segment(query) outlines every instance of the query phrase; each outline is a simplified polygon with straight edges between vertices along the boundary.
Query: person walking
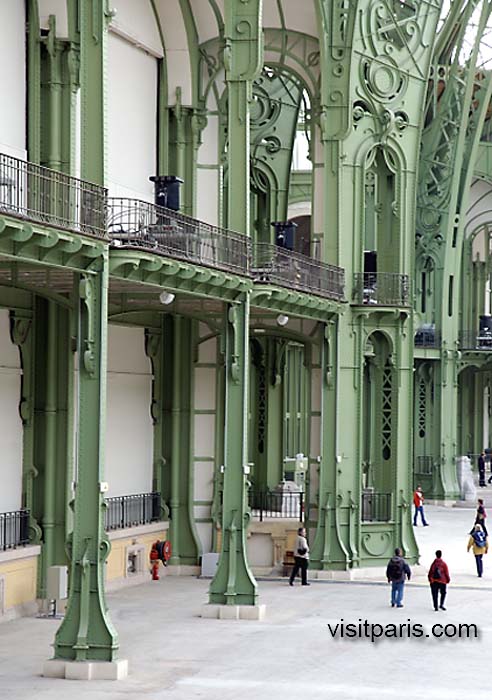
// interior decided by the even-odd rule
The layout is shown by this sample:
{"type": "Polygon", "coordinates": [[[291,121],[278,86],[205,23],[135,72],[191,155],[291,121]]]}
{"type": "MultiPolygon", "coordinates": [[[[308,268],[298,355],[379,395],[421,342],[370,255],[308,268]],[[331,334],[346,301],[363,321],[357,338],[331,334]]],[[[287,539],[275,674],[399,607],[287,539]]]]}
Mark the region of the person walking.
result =
{"type": "Polygon", "coordinates": [[[409,566],[406,562],[402,555],[402,551],[399,547],[395,549],[395,554],[388,562],[386,573],[388,583],[391,583],[391,607],[403,608],[403,602],[404,584],[406,579],[410,580],[411,576],[411,571],[409,566]]]}
{"type": "MultiPolygon", "coordinates": [[[[485,480],[485,451],[484,453],[483,449],[478,458],[479,485],[481,487],[486,487],[485,480]]],[[[490,479],[489,482],[490,484],[490,479]]]]}
{"type": "Polygon", "coordinates": [[[301,527],[298,531],[295,547],[295,562],[289,581],[290,586],[294,586],[294,580],[300,569],[301,572],[301,579],[303,587],[311,585],[307,581],[307,572],[309,560],[309,546],[307,542],[305,528],[301,527]]]}
{"type": "Polygon", "coordinates": [[[485,522],[487,517],[487,514],[484,505],[483,499],[478,499],[477,504],[477,508],[475,521],[472,529],[469,534],[473,536],[474,530],[474,526],[478,524],[482,527],[483,532],[484,532],[486,537],[488,537],[488,533],[485,522]]]}
{"type": "Polygon", "coordinates": [[[470,536],[467,548],[467,553],[472,547],[475,557],[478,577],[482,577],[483,571],[483,555],[488,552],[488,541],[481,525],[477,524],[474,529],[473,534],[470,536]]]}
{"type": "Polygon", "coordinates": [[[444,603],[447,591],[447,586],[450,582],[449,570],[447,565],[442,559],[442,550],[436,550],[435,557],[436,557],[432,563],[428,573],[428,579],[430,584],[433,603],[435,612],[439,609],[445,611],[444,603]],[[438,607],[438,597],[440,593],[440,601],[438,607]]]}
{"type": "Polygon", "coordinates": [[[421,520],[424,527],[430,525],[426,522],[424,512],[423,506],[424,498],[421,485],[418,485],[414,493],[413,499],[415,508],[413,523],[414,526],[417,526],[417,517],[420,512],[421,520]]]}

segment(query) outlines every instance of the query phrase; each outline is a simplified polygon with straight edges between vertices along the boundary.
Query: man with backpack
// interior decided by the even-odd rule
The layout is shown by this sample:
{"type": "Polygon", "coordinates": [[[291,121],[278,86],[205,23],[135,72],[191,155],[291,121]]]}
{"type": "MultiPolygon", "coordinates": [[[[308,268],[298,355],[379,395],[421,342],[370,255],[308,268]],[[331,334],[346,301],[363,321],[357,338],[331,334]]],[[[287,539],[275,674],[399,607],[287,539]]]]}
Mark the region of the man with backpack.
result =
{"type": "Polygon", "coordinates": [[[475,556],[478,577],[482,577],[483,571],[483,555],[488,552],[488,543],[487,538],[480,524],[476,524],[468,542],[467,551],[473,548],[473,552],[475,556]]]}
{"type": "Polygon", "coordinates": [[[433,603],[436,612],[439,608],[444,611],[447,609],[444,606],[444,601],[446,597],[447,585],[450,581],[448,566],[442,559],[442,551],[438,549],[435,553],[436,557],[431,565],[428,574],[428,579],[430,584],[433,603]],[[438,597],[440,593],[440,603],[438,608],[438,597]]]}
{"type": "Polygon", "coordinates": [[[388,583],[391,583],[391,607],[403,608],[402,599],[403,601],[404,584],[407,577],[409,581],[411,577],[411,572],[410,568],[402,556],[402,551],[399,547],[395,549],[395,554],[388,562],[386,573],[388,583]]]}

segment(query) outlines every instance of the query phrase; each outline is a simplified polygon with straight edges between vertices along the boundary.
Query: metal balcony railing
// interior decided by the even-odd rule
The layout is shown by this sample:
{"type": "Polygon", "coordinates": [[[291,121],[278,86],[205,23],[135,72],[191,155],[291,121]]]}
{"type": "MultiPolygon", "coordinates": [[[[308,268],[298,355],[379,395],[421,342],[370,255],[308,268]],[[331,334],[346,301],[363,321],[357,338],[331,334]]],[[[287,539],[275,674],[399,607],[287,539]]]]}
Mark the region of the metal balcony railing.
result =
{"type": "Polygon", "coordinates": [[[255,281],[261,283],[273,284],[337,300],[342,300],[344,296],[344,269],[326,264],[304,255],[275,245],[259,243],[254,246],[254,250],[252,274],[255,281]]]}
{"type": "Polygon", "coordinates": [[[460,350],[469,350],[492,351],[492,334],[485,331],[459,331],[458,342],[460,350]]]}
{"type": "Polygon", "coordinates": [[[391,507],[392,493],[379,493],[368,489],[362,493],[361,506],[361,522],[389,522],[392,518],[391,507]]]}
{"type": "Polygon", "coordinates": [[[25,509],[16,511],[0,513],[0,552],[29,544],[29,510],[25,509]]]}
{"type": "Polygon", "coordinates": [[[161,511],[160,507],[161,501],[161,494],[157,492],[146,493],[107,498],[105,501],[107,508],[105,514],[105,527],[106,531],[126,528],[149,523],[159,521],[161,511]]]}
{"type": "Polygon", "coordinates": [[[423,456],[418,456],[415,458],[414,471],[414,475],[424,476],[428,476],[432,475],[434,459],[431,455],[425,455],[423,456]]]}
{"type": "Polygon", "coordinates": [[[442,344],[442,339],[441,332],[430,329],[420,329],[415,333],[414,340],[414,344],[415,348],[440,348],[442,344]]]}
{"type": "Polygon", "coordinates": [[[404,275],[395,273],[380,273],[354,273],[353,304],[364,305],[403,306],[408,306],[410,302],[410,285],[408,275],[404,275]]]}
{"type": "Polygon", "coordinates": [[[288,492],[278,493],[266,491],[268,492],[250,492],[249,497],[251,513],[252,519],[262,521],[268,518],[274,518],[295,519],[302,522],[304,518],[304,493],[300,491],[296,492],[288,492]]]}
{"type": "Polygon", "coordinates": [[[0,212],[35,222],[52,225],[56,227],[106,239],[106,206],[107,192],[105,188],[70,176],[64,173],[47,168],[0,153],[0,212]]]}
{"type": "Polygon", "coordinates": [[[165,255],[169,257],[243,275],[249,274],[250,242],[247,237],[197,220],[170,209],[138,200],[122,198],[108,198],[108,231],[114,247],[136,247],[165,255]]]}

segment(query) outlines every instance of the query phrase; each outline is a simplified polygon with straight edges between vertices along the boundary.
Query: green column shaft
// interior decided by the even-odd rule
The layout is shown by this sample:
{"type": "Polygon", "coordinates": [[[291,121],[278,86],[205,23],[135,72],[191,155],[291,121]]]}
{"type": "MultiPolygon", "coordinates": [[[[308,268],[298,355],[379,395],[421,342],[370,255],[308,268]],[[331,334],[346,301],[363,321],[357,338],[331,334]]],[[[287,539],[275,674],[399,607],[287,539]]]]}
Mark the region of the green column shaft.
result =
{"type": "Polygon", "coordinates": [[[86,0],[80,4],[81,78],[81,178],[103,185],[105,181],[106,157],[106,124],[105,101],[106,86],[105,82],[106,62],[107,24],[105,9],[107,5],[107,0],[86,0]]]}
{"type": "MultiPolygon", "coordinates": [[[[340,453],[340,441],[339,434],[345,435],[345,430],[340,424],[338,412],[340,405],[340,396],[345,395],[340,386],[343,378],[340,368],[341,364],[337,349],[339,340],[333,327],[324,326],[320,335],[321,351],[321,374],[322,378],[321,399],[321,420],[319,480],[318,493],[318,519],[315,538],[311,548],[311,566],[315,569],[347,569],[350,562],[350,554],[342,539],[337,508],[342,469],[335,456],[340,453]],[[337,359],[335,368],[332,363],[332,357],[337,359]]],[[[358,497],[358,490],[354,493],[352,488],[352,497],[355,501],[358,497]]],[[[357,443],[357,436],[351,435],[352,443],[357,443]]],[[[354,544],[352,551],[352,556],[357,557],[354,544]]]]}
{"type": "Polygon", "coordinates": [[[246,81],[228,81],[228,176],[229,180],[228,193],[228,217],[227,224],[229,229],[250,235],[250,201],[249,197],[250,179],[249,154],[250,156],[249,116],[251,93],[251,83],[246,81]]]}
{"type": "Polygon", "coordinates": [[[47,150],[48,154],[46,161],[46,166],[58,170],[62,170],[62,131],[61,127],[62,119],[62,55],[63,49],[57,44],[55,36],[56,30],[53,15],[50,19],[50,31],[53,35],[50,41],[48,37],[49,69],[48,88],[49,92],[48,103],[48,108],[49,118],[47,128],[49,142],[47,150]]]}
{"type": "MultiPolygon", "coordinates": [[[[170,464],[171,468],[171,490],[170,509],[171,513],[170,534],[173,550],[170,565],[196,565],[198,560],[198,539],[196,535],[193,518],[193,512],[191,442],[191,421],[190,417],[193,367],[191,358],[192,324],[190,320],[175,315],[169,322],[167,328],[172,333],[172,375],[168,374],[168,388],[171,392],[172,402],[170,414],[171,432],[170,436],[171,446],[170,464]]],[[[168,355],[165,360],[169,366],[171,359],[168,355]]]]}
{"type": "Polygon", "coordinates": [[[247,448],[249,348],[248,330],[249,326],[249,296],[246,296],[242,304],[228,305],[224,319],[225,351],[225,436],[222,523],[222,549],[217,572],[210,586],[209,597],[210,603],[255,605],[257,599],[257,585],[248,564],[246,551],[247,501],[247,448]]]}
{"type": "Polygon", "coordinates": [[[224,58],[228,95],[228,203],[227,226],[231,229],[249,235],[250,229],[249,201],[250,169],[250,104],[252,97],[252,83],[262,68],[262,30],[261,26],[262,0],[231,0],[224,5],[224,37],[225,41],[224,58]]]}
{"type": "Polygon", "coordinates": [[[42,521],[43,525],[43,555],[42,560],[43,564],[42,587],[46,586],[46,568],[54,564],[55,546],[55,497],[57,457],[56,453],[57,447],[57,333],[58,310],[55,302],[48,302],[48,328],[46,366],[46,391],[44,411],[44,426],[45,438],[44,461],[44,504],[42,521]]]}
{"type": "Polygon", "coordinates": [[[78,412],[79,417],[77,455],[76,485],[74,503],[74,529],[69,545],[71,552],[71,570],[68,608],[64,620],[55,637],[55,658],[83,661],[87,660],[110,661],[115,659],[118,646],[118,639],[110,621],[104,595],[104,565],[111,546],[103,534],[103,501],[100,485],[103,478],[106,399],[107,315],[108,262],[106,253],[98,275],[82,276],[79,286],[79,325],[78,350],[79,375],[78,412]]]}

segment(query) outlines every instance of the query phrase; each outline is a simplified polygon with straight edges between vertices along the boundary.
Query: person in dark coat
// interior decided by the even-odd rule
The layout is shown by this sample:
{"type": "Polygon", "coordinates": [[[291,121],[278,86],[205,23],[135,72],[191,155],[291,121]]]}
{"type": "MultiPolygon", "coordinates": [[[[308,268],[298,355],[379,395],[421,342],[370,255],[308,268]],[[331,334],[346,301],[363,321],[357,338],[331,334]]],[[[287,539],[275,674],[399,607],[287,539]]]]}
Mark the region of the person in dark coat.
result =
{"type": "Polygon", "coordinates": [[[403,604],[402,604],[404,589],[404,584],[406,579],[410,580],[411,576],[411,572],[410,568],[402,556],[402,551],[399,547],[395,549],[395,554],[388,562],[386,573],[388,583],[391,583],[391,607],[403,608],[403,604]]]}
{"type": "MultiPolygon", "coordinates": [[[[486,452],[482,451],[478,458],[479,485],[480,487],[484,487],[486,486],[485,481],[485,453],[486,452]]],[[[490,484],[490,479],[489,482],[490,484]]]]}
{"type": "Polygon", "coordinates": [[[478,499],[477,504],[477,508],[475,521],[472,529],[469,534],[472,535],[477,524],[481,526],[486,537],[488,537],[488,533],[485,522],[487,515],[485,510],[484,503],[483,499],[478,499]]]}
{"type": "Polygon", "coordinates": [[[294,556],[295,562],[289,581],[289,585],[293,586],[295,578],[300,569],[301,572],[302,586],[307,586],[311,585],[307,581],[307,573],[309,561],[309,546],[307,542],[305,528],[302,527],[298,529],[298,534],[296,539],[295,552],[294,556]]]}
{"type": "Polygon", "coordinates": [[[439,609],[445,611],[444,603],[446,596],[447,586],[450,582],[449,570],[447,565],[442,559],[442,551],[438,549],[435,553],[436,557],[432,563],[428,573],[428,579],[430,584],[433,603],[435,612],[439,609]],[[440,593],[440,602],[438,607],[438,597],[440,593]]]}

